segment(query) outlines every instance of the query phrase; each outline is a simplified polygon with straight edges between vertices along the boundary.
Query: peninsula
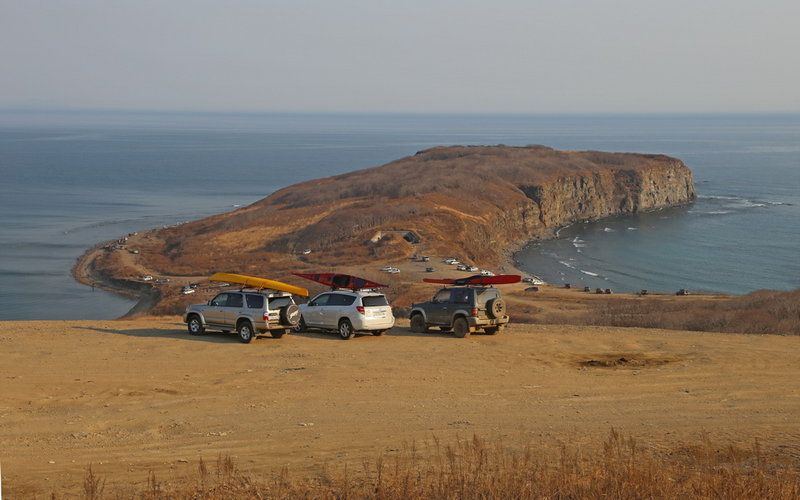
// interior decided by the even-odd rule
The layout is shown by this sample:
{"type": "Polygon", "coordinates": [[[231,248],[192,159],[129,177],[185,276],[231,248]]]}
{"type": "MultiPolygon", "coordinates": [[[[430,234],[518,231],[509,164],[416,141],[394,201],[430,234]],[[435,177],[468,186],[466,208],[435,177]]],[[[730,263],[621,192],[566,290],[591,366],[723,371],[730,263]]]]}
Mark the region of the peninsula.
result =
{"type": "Polygon", "coordinates": [[[654,210],[691,203],[696,197],[691,171],[680,160],[662,155],[555,150],[544,146],[510,147],[502,146],[437,146],[381,166],[296,184],[279,190],[252,205],[231,212],[171,227],[140,233],[123,247],[108,244],[86,253],[76,268],[76,277],[81,281],[123,289],[151,290],[139,278],[144,274],[181,278],[149,292],[150,300],[141,308],[159,314],[178,314],[186,301],[179,296],[180,283],[224,271],[295,281],[290,272],[357,266],[375,268],[375,264],[402,261],[420,253],[441,256],[456,255],[463,260],[483,266],[510,267],[512,252],[531,240],[555,237],[557,229],[573,222],[654,210]]]}

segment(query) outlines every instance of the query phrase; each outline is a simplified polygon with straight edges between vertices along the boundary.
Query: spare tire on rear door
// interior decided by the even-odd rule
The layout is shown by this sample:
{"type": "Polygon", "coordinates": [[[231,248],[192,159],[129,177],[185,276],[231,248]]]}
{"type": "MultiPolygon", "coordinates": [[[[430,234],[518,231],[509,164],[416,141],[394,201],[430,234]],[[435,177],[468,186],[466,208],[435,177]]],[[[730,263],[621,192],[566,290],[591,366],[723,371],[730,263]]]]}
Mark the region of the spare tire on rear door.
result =
{"type": "Polygon", "coordinates": [[[298,324],[301,318],[301,314],[299,308],[294,304],[290,304],[285,306],[280,309],[280,318],[281,324],[294,326],[298,324]]]}
{"type": "Polygon", "coordinates": [[[506,309],[506,305],[503,299],[499,297],[492,299],[488,301],[486,307],[487,311],[487,315],[491,318],[501,318],[504,316],[506,309]]]}

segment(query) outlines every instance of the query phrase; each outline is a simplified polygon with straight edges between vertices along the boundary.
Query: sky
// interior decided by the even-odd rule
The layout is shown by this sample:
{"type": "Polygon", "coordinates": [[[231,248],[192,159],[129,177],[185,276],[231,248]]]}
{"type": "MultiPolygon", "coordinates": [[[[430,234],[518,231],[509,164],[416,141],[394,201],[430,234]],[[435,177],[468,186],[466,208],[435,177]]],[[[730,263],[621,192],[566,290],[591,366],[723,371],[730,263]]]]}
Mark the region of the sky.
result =
{"type": "Polygon", "coordinates": [[[800,112],[800,3],[796,0],[548,0],[370,0],[0,0],[0,109],[291,112],[559,113],[736,112],[800,112]]]}

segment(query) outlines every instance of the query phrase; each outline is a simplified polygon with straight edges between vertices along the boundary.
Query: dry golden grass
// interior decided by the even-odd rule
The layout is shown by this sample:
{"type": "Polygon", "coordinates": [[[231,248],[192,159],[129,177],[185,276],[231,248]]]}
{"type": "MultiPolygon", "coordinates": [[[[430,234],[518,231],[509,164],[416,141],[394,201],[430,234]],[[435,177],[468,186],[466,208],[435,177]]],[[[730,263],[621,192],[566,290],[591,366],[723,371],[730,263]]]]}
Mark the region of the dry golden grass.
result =
{"type": "MultiPolygon", "coordinates": [[[[240,473],[231,457],[220,457],[211,466],[201,459],[194,475],[178,482],[162,482],[151,472],[145,486],[123,491],[106,489],[106,479],[96,475],[90,466],[86,471],[83,486],[83,499],[132,498],[147,500],[298,499],[501,499],[601,499],[681,498],[686,499],[792,499],[800,497],[800,477],[796,458],[767,456],[756,441],[750,449],[716,446],[707,439],[693,445],[666,450],[646,446],[612,429],[604,441],[590,450],[579,449],[567,443],[553,454],[542,453],[535,443],[514,447],[499,441],[488,442],[478,436],[444,445],[437,440],[422,447],[406,446],[392,458],[380,457],[374,461],[325,468],[314,478],[295,478],[285,469],[270,478],[259,478],[240,473]]],[[[53,493],[52,499],[70,498],[53,493]]]]}
{"type": "Polygon", "coordinates": [[[666,329],[698,331],[750,333],[757,334],[781,334],[800,335],[800,288],[791,292],[768,290],[761,290],[742,296],[736,296],[724,301],[694,301],[690,300],[659,303],[648,301],[622,301],[610,302],[594,316],[591,325],[653,327],[666,329]]]}
{"type": "Polygon", "coordinates": [[[800,289],[792,291],[762,290],[739,296],[721,295],[694,295],[677,297],[673,295],[650,295],[641,297],[633,295],[597,295],[576,290],[566,291],[562,289],[556,292],[544,292],[537,294],[514,292],[507,294],[515,322],[535,324],[560,324],[564,325],[632,327],[729,333],[800,335],[800,289]]]}

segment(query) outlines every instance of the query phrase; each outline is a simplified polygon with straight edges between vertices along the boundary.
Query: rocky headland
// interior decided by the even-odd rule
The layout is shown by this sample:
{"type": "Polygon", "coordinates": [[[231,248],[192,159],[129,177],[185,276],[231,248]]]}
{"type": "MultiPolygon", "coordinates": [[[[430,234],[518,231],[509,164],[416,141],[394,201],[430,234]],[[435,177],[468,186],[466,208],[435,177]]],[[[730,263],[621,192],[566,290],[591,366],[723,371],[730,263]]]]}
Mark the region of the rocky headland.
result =
{"type": "MultiPolygon", "coordinates": [[[[153,230],[133,236],[124,248],[109,244],[91,250],[79,261],[75,274],[81,281],[101,284],[130,282],[140,288],[142,274],[201,279],[217,271],[229,271],[297,282],[290,272],[360,266],[399,261],[420,254],[454,256],[481,266],[509,266],[511,253],[530,240],[555,237],[557,229],[573,222],[648,211],[691,203],[696,195],[691,171],[680,160],[662,155],[555,150],[542,146],[454,146],[431,148],[381,166],[288,186],[243,209],[168,228],[153,230]]],[[[181,279],[147,295],[156,314],[176,314],[183,308],[177,297],[181,279]]]]}

